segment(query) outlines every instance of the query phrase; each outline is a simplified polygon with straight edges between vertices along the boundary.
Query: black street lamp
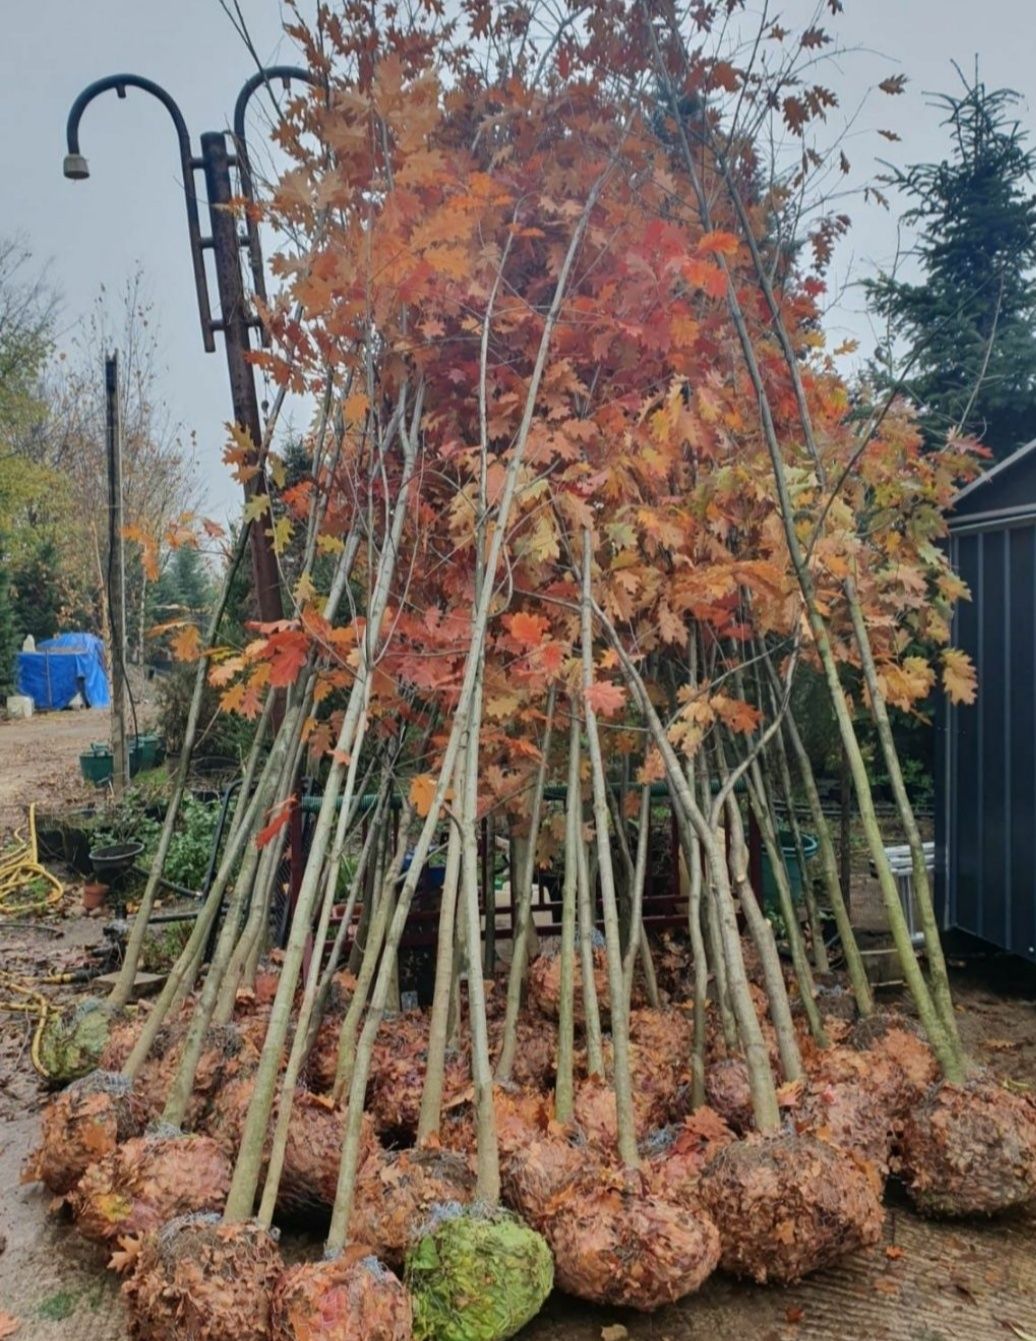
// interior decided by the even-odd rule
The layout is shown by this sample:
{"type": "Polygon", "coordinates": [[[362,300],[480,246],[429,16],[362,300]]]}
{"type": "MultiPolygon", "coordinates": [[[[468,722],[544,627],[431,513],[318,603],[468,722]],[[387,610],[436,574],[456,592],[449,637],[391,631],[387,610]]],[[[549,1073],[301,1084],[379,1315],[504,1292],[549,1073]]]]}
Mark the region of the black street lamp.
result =
{"type": "MultiPolygon", "coordinates": [[[[241,271],[240,252],[247,249],[254,293],[263,301],[266,295],[258,223],[249,215],[244,233],[240,235],[230,205],[233,195],[231,168],[237,169],[241,197],[254,200],[254,188],[245,135],[245,117],[249,100],[259,88],[279,79],[286,89],[292,79],[315,83],[314,76],[304,68],[284,65],[258,71],[243,86],[235,103],[232,152],[228,148],[225,131],[202,133],[200,155],[193,154],[185,120],[175,100],[157,83],[133,74],[116,74],[88,85],[75,100],[68,116],[64,175],[74,181],[90,177],[88,162],[79,149],[79,127],[85,109],[100,95],[112,89],[123,100],[129,88],[136,88],[156,98],[170,114],[178,140],[190,246],[205,352],[215,351],[215,333],[222,332],[227,359],[234,419],[256,446],[261,442],[262,430],[252,366],[247,357],[252,347],[250,330],[256,327],[264,344],[269,340],[260,320],[249,308],[241,271]],[[195,179],[198,170],[204,171],[209,211],[209,236],[202,235],[195,179]],[[221,316],[212,317],[204,256],[205,250],[212,250],[221,316]]],[[[276,558],[264,526],[252,527],[251,547],[254,585],[261,619],[269,623],[283,617],[276,558]]],[[[244,485],[246,500],[267,491],[263,472],[258,472],[244,485]]]]}

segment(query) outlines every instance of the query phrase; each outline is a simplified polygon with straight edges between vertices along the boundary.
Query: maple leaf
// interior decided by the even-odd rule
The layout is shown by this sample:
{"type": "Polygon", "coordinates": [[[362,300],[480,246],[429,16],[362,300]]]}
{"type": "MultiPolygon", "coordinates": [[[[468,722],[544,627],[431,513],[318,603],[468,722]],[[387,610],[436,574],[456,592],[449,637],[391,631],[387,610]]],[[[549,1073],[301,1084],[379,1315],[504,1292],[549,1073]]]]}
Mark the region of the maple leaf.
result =
{"type": "Polygon", "coordinates": [[[740,245],[738,237],[728,232],[720,231],[713,231],[704,234],[699,241],[696,250],[700,255],[719,254],[730,256],[736,255],[740,245]]]}
{"type": "Polygon", "coordinates": [[[977,679],[973,662],[968,654],[959,649],[948,648],[942,654],[942,681],[944,689],[953,704],[970,705],[974,703],[977,695],[977,679]]]}
{"type": "Polygon", "coordinates": [[[585,692],[586,702],[594,712],[604,717],[611,717],[620,711],[626,702],[626,691],[623,687],[608,681],[594,681],[585,692]]]}
{"type": "Polygon", "coordinates": [[[253,494],[248,500],[244,509],[244,518],[246,522],[254,522],[263,516],[270,508],[270,497],[266,492],[253,494]]]}
{"type": "Polygon", "coordinates": [[[229,684],[236,674],[244,668],[245,662],[243,657],[237,656],[231,656],[223,659],[212,666],[209,672],[209,683],[217,688],[229,684]]]}
{"type": "Polygon", "coordinates": [[[149,581],[158,581],[160,575],[157,544],[153,535],[137,524],[129,524],[122,528],[122,538],[138,543],[141,547],[141,561],[145,574],[149,581]]]}
{"type": "Polygon", "coordinates": [[[731,730],[746,733],[755,729],[759,724],[761,717],[759,710],[746,702],[721,694],[712,695],[709,702],[716,714],[731,730]]]}
{"type": "Polygon", "coordinates": [[[188,662],[197,660],[202,651],[200,633],[196,625],[186,624],[171,640],[170,646],[174,656],[177,660],[188,662]]]}
{"type": "Polygon", "coordinates": [[[508,617],[508,632],[515,641],[528,648],[534,648],[542,644],[549,629],[549,622],[544,616],[525,612],[518,612],[508,617]]]}
{"type": "Polygon", "coordinates": [[[286,516],[280,516],[267,531],[271,539],[275,553],[281,555],[284,551],[293,534],[293,529],[290,519],[286,516]]]}
{"type": "Polygon", "coordinates": [[[432,774],[424,773],[416,776],[412,779],[409,791],[409,797],[418,816],[423,818],[427,816],[431,808],[437,787],[437,780],[432,774]]]}
{"type": "Polygon", "coordinates": [[[309,641],[305,634],[298,630],[286,630],[272,635],[266,643],[266,655],[270,663],[269,682],[273,687],[286,687],[294,683],[307,660],[309,649],[309,641]]]}
{"type": "Polygon", "coordinates": [[[0,1341],[15,1334],[21,1328],[21,1321],[10,1314],[5,1312],[0,1312],[0,1341]]]}

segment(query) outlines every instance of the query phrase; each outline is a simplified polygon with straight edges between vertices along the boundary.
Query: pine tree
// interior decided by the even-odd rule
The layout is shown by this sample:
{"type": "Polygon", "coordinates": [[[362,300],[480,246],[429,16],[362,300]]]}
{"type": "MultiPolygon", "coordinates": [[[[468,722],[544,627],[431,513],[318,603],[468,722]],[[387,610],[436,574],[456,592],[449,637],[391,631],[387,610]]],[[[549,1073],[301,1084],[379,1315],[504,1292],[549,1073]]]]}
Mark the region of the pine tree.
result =
{"type": "Polygon", "coordinates": [[[1007,89],[988,90],[976,75],[961,96],[940,95],[934,104],[943,110],[952,141],[950,155],[941,162],[919,164],[895,172],[892,183],[913,202],[902,222],[919,233],[913,253],[922,271],[917,283],[908,283],[886,272],[866,285],[872,310],[887,325],[888,339],[877,351],[877,381],[888,388],[901,376],[903,388],[919,407],[926,436],[934,445],[957,427],[980,438],[1000,458],[1036,435],[1036,197],[1031,190],[1036,158],[1014,113],[1020,96],[1007,89]]]}

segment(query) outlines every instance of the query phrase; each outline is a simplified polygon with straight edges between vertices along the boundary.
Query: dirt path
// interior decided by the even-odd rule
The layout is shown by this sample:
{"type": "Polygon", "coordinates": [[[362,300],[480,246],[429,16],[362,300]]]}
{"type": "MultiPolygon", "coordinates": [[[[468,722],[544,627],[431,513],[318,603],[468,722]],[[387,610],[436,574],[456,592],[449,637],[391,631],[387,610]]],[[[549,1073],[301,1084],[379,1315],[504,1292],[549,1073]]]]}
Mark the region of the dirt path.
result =
{"type": "Polygon", "coordinates": [[[93,742],[107,741],[109,734],[109,712],[105,709],[85,709],[39,714],[27,720],[0,721],[0,836],[24,822],[26,808],[33,801],[41,808],[55,808],[89,796],[93,789],[83,781],[79,767],[79,755],[93,742]]]}

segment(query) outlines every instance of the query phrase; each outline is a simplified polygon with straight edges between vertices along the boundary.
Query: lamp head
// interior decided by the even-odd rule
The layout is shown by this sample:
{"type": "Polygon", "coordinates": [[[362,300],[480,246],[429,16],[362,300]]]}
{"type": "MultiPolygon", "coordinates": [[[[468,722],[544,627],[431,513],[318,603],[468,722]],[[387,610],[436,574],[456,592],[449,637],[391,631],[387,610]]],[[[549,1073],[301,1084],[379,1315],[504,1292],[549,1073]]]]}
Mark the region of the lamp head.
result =
{"type": "Polygon", "coordinates": [[[89,169],[87,159],[79,153],[70,153],[65,156],[63,164],[63,173],[66,178],[73,180],[83,180],[89,178],[89,169]]]}

